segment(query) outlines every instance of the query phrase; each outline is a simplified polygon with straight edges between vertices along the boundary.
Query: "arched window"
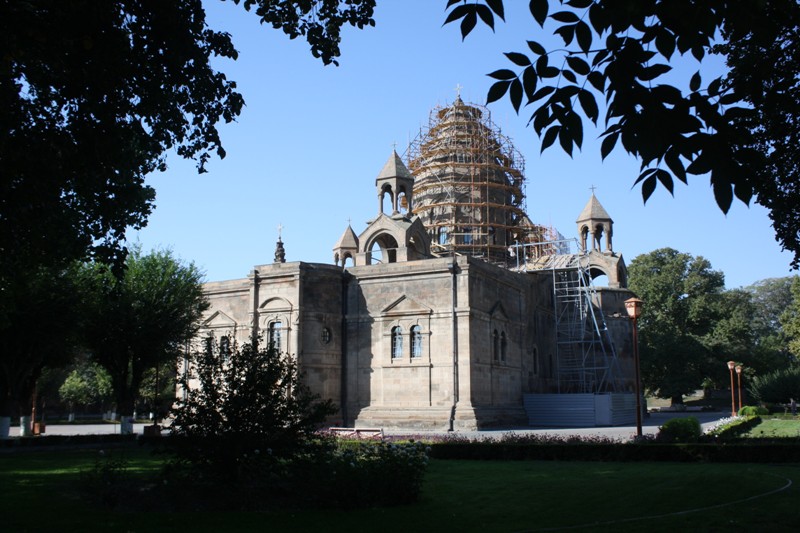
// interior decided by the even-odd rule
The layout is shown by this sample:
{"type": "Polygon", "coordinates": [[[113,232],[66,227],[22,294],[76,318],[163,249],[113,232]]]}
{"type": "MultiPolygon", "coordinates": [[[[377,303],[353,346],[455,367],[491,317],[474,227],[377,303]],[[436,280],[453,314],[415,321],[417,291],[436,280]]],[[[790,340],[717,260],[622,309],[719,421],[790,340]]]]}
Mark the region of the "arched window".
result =
{"type": "Polygon", "coordinates": [[[493,359],[498,362],[499,359],[499,340],[498,331],[494,329],[492,337],[492,349],[493,359]]]}
{"type": "Polygon", "coordinates": [[[397,202],[398,206],[398,211],[402,214],[407,214],[409,211],[409,204],[408,197],[404,189],[402,189],[398,194],[397,202]]]}
{"type": "Polygon", "coordinates": [[[443,245],[447,245],[449,240],[448,233],[448,229],[444,227],[440,227],[438,230],[438,244],[443,245]]]}
{"type": "Polygon", "coordinates": [[[282,325],[281,321],[274,321],[269,324],[268,339],[269,347],[273,349],[279,353],[282,351],[282,325]]]}
{"type": "Polygon", "coordinates": [[[507,351],[507,338],[505,332],[501,332],[500,351],[500,360],[504,362],[506,361],[507,351]]]}
{"type": "Polygon", "coordinates": [[[223,361],[227,362],[230,356],[231,352],[230,338],[228,336],[224,336],[220,338],[219,349],[220,357],[223,361]]]}
{"type": "Polygon", "coordinates": [[[403,354],[403,334],[401,326],[395,326],[391,331],[391,354],[393,359],[401,358],[403,354]]]}
{"type": "Polygon", "coordinates": [[[411,358],[417,358],[422,357],[422,338],[421,329],[419,325],[415,325],[411,327],[411,358]]]}
{"type": "Polygon", "coordinates": [[[588,242],[589,230],[587,226],[582,226],[580,233],[580,242],[581,246],[580,247],[582,252],[588,252],[587,246],[588,242]]]}

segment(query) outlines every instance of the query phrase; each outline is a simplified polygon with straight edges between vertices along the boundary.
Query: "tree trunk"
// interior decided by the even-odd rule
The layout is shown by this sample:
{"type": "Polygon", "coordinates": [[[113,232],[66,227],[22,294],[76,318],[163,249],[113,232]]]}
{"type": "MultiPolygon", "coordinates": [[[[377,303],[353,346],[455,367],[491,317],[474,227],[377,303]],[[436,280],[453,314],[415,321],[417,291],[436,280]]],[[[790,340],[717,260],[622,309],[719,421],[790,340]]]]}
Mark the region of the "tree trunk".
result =
{"type": "Polygon", "coordinates": [[[681,395],[673,395],[671,398],[671,406],[678,406],[678,405],[682,406],[684,405],[683,396],[681,395]]]}

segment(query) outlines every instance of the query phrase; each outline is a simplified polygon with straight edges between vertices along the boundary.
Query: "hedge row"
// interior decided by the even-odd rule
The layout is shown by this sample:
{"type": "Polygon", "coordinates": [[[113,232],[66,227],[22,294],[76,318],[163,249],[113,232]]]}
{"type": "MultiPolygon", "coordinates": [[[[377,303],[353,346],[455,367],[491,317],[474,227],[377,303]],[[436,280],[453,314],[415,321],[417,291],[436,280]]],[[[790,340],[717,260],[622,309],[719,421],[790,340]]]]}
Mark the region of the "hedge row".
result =
{"type": "Polygon", "coordinates": [[[652,443],[596,444],[515,444],[487,441],[463,443],[430,443],[430,457],[438,459],[495,460],[540,460],[632,462],[639,461],[688,462],[736,462],[771,463],[800,462],[800,441],[787,442],[717,443],[667,444],[652,443]]]}
{"type": "Polygon", "coordinates": [[[73,446],[85,446],[119,444],[136,442],[137,434],[103,434],[101,435],[48,435],[14,438],[0,439],[0,449],[18,449],[20,448],[29,449],[41,447],[62,446],[66,447],[73,446]]]}
{"type": "Polygon", "coordinates": [[[750,416],[745,418],[741,418],[733,421],[712,432],[711,436],[724,440],[733,439],[741,436],[747,433],[762,422],[762,418],[759,416],[750,416]]]}

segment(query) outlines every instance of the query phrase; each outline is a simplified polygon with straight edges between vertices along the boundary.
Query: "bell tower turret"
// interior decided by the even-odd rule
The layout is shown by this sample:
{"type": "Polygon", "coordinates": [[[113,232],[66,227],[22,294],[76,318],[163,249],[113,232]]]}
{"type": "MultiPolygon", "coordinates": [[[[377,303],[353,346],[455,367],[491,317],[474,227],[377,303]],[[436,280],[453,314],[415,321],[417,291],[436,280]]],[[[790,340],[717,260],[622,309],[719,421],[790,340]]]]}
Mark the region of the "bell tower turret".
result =
{"type": "Polygon", "coordinates": [[[587,253],[593,251],[613,253],[612,241],[613,231],[613,221],[607,212],[596,198],[593,189],[591,197],[576,221],[578,231],[581,253],[587,253]]]}
{"type": "Polygon", "coordinates": [[[404,216],[412,210],[412,192],[414,179],[413,178],[397,152],[393,150],[393,152],[376,179],[376,187],[378,195],[379,205],[379,214],[383,214],[383,203],[384,195],[388,194],[390,198],[392,211],[388,215],[393,217],[404,216]]]}

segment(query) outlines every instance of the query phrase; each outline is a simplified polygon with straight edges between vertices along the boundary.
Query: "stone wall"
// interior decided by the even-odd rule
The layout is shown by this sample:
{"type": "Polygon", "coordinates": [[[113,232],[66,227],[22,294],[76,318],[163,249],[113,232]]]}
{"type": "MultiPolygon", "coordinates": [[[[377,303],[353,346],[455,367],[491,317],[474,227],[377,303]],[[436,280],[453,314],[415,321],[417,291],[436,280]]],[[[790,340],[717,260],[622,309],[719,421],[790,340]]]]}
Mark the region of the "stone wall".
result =
{"type": "MultiPolygon", "coordinates": [[[[256,266],[246,279],[205,284],[210,305],[201,335],[233,335],[243,343],[254,329],[267,342],[271,324],[281,324],[281,350],[296,357],[312,391],[342,407],[331,423],[362,427],[404,427],[445,430],[524,424],[523,394],[556,392],[555,343],[552,276],[549,271],[519,274],[467,256],[343,268],[337,266],[296,262],[256,266]],[[402,347],[393,354],[393,331],[401,331],[402,347]],[[414,336],[420,339],[419,350],[411,350],[414,336]]],[[[618,316],[631,292],[620,289],[598,290],[598,304],[603,308],[626,374],[630,373],[630,320],[618,316]]]]}

